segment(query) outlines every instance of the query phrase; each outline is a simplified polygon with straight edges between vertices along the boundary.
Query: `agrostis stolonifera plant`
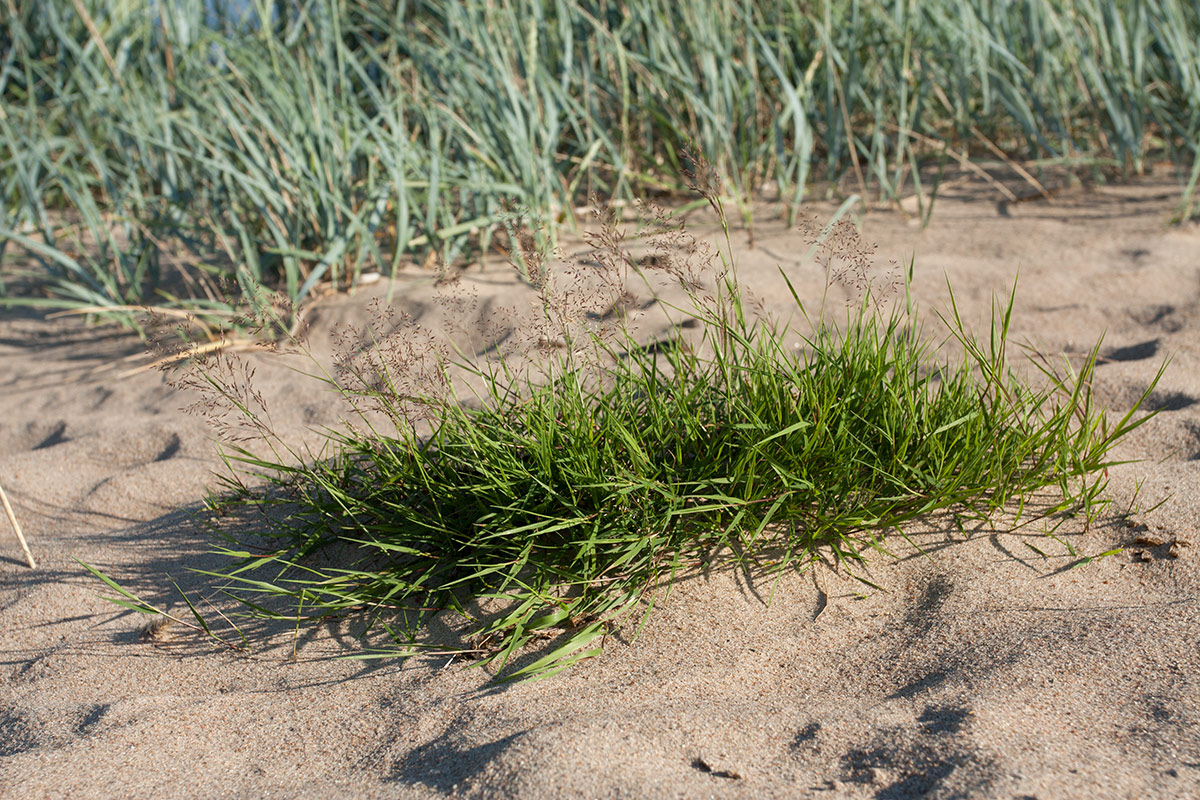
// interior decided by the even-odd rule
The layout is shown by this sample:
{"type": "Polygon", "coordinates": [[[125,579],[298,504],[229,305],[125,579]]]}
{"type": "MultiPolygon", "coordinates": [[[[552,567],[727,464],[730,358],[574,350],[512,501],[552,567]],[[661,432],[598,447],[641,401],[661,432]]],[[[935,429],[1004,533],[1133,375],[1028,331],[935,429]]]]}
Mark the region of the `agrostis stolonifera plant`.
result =
{"type": "MultiPolygon", "coordinates": [[[[426,624],[435,613],[460,615],[464,643],[450,650],[511,678],[543,677],[600,652],[604,636],[635,611],[646,615],[673,579],[694,569],[725,566],[769,572],[806,568],[823,558],[850,572],[916,518],[945,513],[955,520],[986,520],[1005,507],[1019,507],[1014,524],[1079,515],[1088,524],[1101,512],[1112,446],[1148,418],[1131,411],[1114,423],[1092,404],[1091,381],[1099,344],[1079,368],[1054,369],[1034,354],[1041,378],[1029,383],[1008,366],[1006,349],[1013,299],[996,303],[990,331],[980,339],[966,330],[953,300],[943,316],[955,353],[942,352],[922,335],[912,303],[878,304],[866,277],[870,253],[848,223],[812,237],[827,274],[862,289],[843,325],[816,316],[800,350],[785,346],[785,329],[750,315],[732,256],[719,187],[712,171],[699,164],[691,179],[724,226],[724,249],[711,249],[661,210],[647,209],[650,251],[634,255],[611,216],[603,213],[587,259],[558,265],[512,238],[537,297],[530,311],[473,334],[500,343],[478,357],[400,312],[385,308],[370,331],[343,331],[342,356],[325,380],[352,404],[355,423],[330,434],[320,458],[294,448],[274,433],[248,364],[234,355],[212,355],[196,363],[181,381],[206,393],[200,410],[219,425],[228,472],[209,502],[232,525],[219,549],[229,560],[217,579],[246,613],[310,624],[354,613],[378,634],[358,657],[404,657],[448,648],[429,639],[426,624]],[[670,320],[671,337],[649,344],[635,334],[651,307],[670,320]],[[652,304],[631,302],[636,284],[656,288],[652,304]],[[517,664],[509,662],[520,649],[546,638],[517,664]]],[[[129,608],[163,614],[97,571],[129,608]]],[[[450,280],[445,289],[460,319],[475,301],[450,280]]],[[[790,278],[779,271],[798,313],[806,312],[790,278]]],[[[190,624],[216,636],[196,610],[190,624]]]]}

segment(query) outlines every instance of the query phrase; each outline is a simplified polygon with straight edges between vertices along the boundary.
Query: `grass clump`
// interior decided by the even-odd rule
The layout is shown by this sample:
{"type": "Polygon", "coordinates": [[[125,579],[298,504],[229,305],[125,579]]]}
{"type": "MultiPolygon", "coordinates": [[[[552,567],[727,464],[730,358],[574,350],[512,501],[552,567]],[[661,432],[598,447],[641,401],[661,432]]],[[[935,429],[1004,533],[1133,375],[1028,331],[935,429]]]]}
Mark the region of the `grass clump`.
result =
{"type": "MultiPolygon", "coordinates": [[[[329,380],[360,412],[354,427],[332,435],[326,458],[304,458],[273,434],[232,358],[211,363],[191,380],[209,390],[209,409],[227,408],[266,448],[232,444],[222,511],[248,507],[268,523],[232,536],[223,587],[257,614],[309,623],[358,612],[389,635],[391,645],[370,648],[362,656],[408,656],[432,647],[421,630],[432,614],[451,609],[467,619],[465,653],[498,668],[533,640],[556,636],[544,651],[501,673],[510,678],[544,677],[599,651],[599,641],[625,614],[652,608],[657,589],[700,564],[770,570],[805,569],[824,553],[850,571],[915,518],[942,512],[977,520],[1019,503],[1018,518],[1099,514],[1112,445],[1146,420],[1129,413],[1113,425],[1091,402],[1095,349],[1078,369],[1042,369],[1037,386],[1009,368],[1005,351],[1013,300],[998,305],[990,335],[980,341],[966,330],[955,308],[943,319],[961,354],[951,359],[923,335],[910,305],[889,311],[866,295],[844,327],[817,320],[801,351],[786,346],[784,328],[750,318],[735,267],[725,255],[718,260],[660,216],[656,255],[638,260],[611,228],[595,238],[591,265],[562,270],[545,269],[525,342],[486,360],[431,346],[430,334],[409,321],[395,337],[344,359],[329,380]],[[661,301],[678,336],[649,347],[635,336],[635,317],[601,313],[637,280],[673,287],[681,302],[661,301]],[[1033,513],[1025,504],[1049,487],[1056,498],[1033,513]],[[470,397],[457,387],[464,375],[475,388],[470,397]]],[[[785,275],[798,312],[804,306],[785,275]]],[[[706,195],[723,216],[719,194],[706,195]]]]}

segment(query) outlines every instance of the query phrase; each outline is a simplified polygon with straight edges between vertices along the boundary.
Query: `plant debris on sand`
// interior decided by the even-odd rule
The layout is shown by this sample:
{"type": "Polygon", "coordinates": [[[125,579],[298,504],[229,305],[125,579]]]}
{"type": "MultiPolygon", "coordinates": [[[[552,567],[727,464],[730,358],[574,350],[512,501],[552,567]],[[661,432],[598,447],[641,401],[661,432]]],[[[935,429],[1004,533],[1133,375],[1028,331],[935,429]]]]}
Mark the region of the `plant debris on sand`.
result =
{"type": "MultiPolygon", "coordinates": [[[[467,654],[513,678],[544,677],[600,651],[600,640],[618,620],[638,608],[648,615],[659,590],[684,571],[712,564],[764,570],[806,569],[822,552],[851,573],[870,550],[887,554],[885,537],[916,517],[946,511],[957,520],[984,519],[1006,506],[1019,507],[1017,522],[1077,515],[1090,522],[1100,510],[1112,445],[1147,419],[1131,411],[1114,424],[1091,401],[1095,349],[1081,366],[1055,369],[1034,353],[1036,386],[1009,367],[1006,350],[1013,299],[997,304],[989,334],[980,340],[966,330],[954,304],[944,317],[951,354],[924,337],[910,302],[888,309],[866,290],[844,326],[816,317],[800,351],[784,346],[784,329],[748,315],[731,255],[707,250],[661,212],[651,221],[653,256],[636,259],[608,219],[587,262],[556,269],[524,259],[539,299],[532,318],[508,348],[481,360],[435,343],[432,334],[411,320],[345,360],[329,379],[359,412],[355,426],[332,436],[325,458],[304,458],[273,434],[235,358],[213,359],[191,378],[209,389],[209,411],[232,410],[265,449],[241,440],[227,450],[228,474],[220,508],[278,509],[259,530],[229,534],[225,588],[255,613],[308,622],[358,611],[393,643],[356,654],[361,657],[414,655],[432,646],[421,631],[431,614],[453,609],[467,619],[467,654]],[[615,312],[634,280],[673,286],[681,302],[661,299],[679,338],[651,347],[635,338],[635,316],[615,312]],[[554,640],[514,668],[510,657],[534,639],[554,640]],[[1048,487],[1057,499],[1032,512],[1025,502],[1048,487]],[[475,382],[474,396],[461,400],[463,375],[475,382]]],[[[863,249],[844,225],[832,236],[830,226],[812,237],[823,264],[849,259],[849,277],[860,279],[863,249]]],[[[702,174],[698,186],[724,222],[720,194],[702,174]]],[[[801,315],[806,311],[789,278],[781,275],[801,315]]]]}

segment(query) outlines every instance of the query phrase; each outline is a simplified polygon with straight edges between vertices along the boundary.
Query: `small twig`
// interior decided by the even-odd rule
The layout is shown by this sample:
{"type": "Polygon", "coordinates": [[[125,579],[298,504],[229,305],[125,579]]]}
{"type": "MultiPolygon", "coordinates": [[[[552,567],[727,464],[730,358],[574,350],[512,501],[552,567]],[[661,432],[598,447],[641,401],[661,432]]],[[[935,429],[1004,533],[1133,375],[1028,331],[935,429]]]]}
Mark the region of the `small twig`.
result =
{"type": "Polygon", "coordinates": [[[115,82],[120,86],[122,83],[119,70],[104,40],[96,26],[94,21],[81,0],[74,0],[74,6],[79,16],[84,23],[92,39],[96,44],[101,54],[114,77],[115,82]]]}
{"type": "Polygon", "coordinates": [[[192,319],[198,314],[214,316],[236,317],[236,312],[217,309],[192,310],[168,307],[141,305],[94,305],[67,309],[47,314],[46,319],[54,319],[71,316],[91,314],[102,314],[106,312],[142,312],[184,319],[192,319]]]}
{"type": "Polygon", "coordinates": [[[124,379],[140,373],[160,368],[173,363],[197,356],[220,351],[240,352],[254,349],[260,345],[257,341],[245,339],[222,339],[190,347],[183,351],[156,360],[150,363],[119,373],[118,377],[124,379]]]}
{"type": "MultiPolygon", "coordinates": [[[[971,123],[970,131],[985,147],[1002,160],[1029,184],[1042,197],[1049,202],[1053,202],[1052,193],[1021,165],[1009,157],[975,125],[971,123]]],[[[935,86],[933,91],[946,110],[954,113],[953,105],[941,87],[935,86]]],[[[1100,131],[1101,138],[1107,149],[1108,145],[1104,132],[1100,131]]],[[[1016,197],[1009,197],[1010,201],[1017,202],[1016,197]]],[[[1081,86],[1087,95],[1086,87],[1081,86]]]]}
{"type": "Polygon", "coordinates": [[[1048,202],[1053,203],[1052,194],[1047,188],[1022,166],[1006,154],[994,143],[980,131],[977,126],[971,124],[970,129],[973,135],[983,143],[987,149],[1003,161],[1030,185],[1044,199],[1048,202]]]}
{"type": "Polygon", "coordinates": [[[29,548],[6,494],[3,489],[2,485],[0,485],[0,502],[2,502],[4,509],[23,550],[30,568],[36,570],[36,562],[29,548]]]}
{"type": "MultiPolygon", "coordinates": [[[[935,147],[941,152],[957,161],[964,169],[968,169],[981,177],[1001,193],[1011,202],[1017,202],[1018,196],[997,180],[981,167],[973,162],[966,156],[955,151],[946,144],[916,131],[906,131],[908,136],[935,147]]],[[[889,123],[888,128],[900,130],[895,124],[889,123]]]]}

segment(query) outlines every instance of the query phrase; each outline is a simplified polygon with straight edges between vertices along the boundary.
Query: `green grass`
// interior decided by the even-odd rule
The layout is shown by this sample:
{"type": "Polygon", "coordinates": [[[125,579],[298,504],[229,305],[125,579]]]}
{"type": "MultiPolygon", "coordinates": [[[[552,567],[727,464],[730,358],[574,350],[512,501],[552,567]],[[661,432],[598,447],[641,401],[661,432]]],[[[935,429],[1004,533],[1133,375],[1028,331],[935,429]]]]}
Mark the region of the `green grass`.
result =
{"type": "MultiPolygon", "coordinates": [[[[1000,4],[982,0],[761,2],[628,0],[380,3],[354,0],[251,4],[267,25],[206,17],[203,0],[48,0],[0,5],[0,260],[34,266],[20,293],[0,302],[97,309],[135,325],[125,306],[146,304],[211,312],[208,323],[227,326],[230,311],[261,308],[264,285],[300,304],[322,283],[345,288],[367,272],[390,274],[410,259],[455,263],[489,248],[514,204],[551,223],[569,222],[592,195],[623,200],[681,189],[679,148],[691,145],[716,166],[741,221],[753,225],[751,202],[769,188],[789,220],[813,188],[842,185],[866,198],[891,202],[915,192],[926,221],[942,166],[962,158],[998,175],[1027,159],[1030,192],[1046,168],[1138,174],[1152,160],[1167,159],[1179,168],[1182,218],[1195,214],[1200,141],[1200,9],[1184,0],[1045,0],[1000,4]]],[[[0,293],[17,278],[7,265],[0,293]]]]}
{"type": "MultiPolygon", "coordinates": [[[[392,643],[372,645],[354,657],[405,657],[435,648],[424,627],[434,613],[450,610],[464,617],[465,653],[510,679],[544,677],[599,652],[602,637],[631,613],[649,614],[661,587],[697,569],[804,570],[822,556],[851,572],[917,519],[945,513],[962,522],[1016,512],[1015,526],[1043,519],[1049,532],[1071,516],[1089,525],[1102,510],[1111,448],[1148,418],[1133,410],[1114,423],[1092,404],[1091,381],[1099,344],[1080,365],[1053,371],[1035,356],[1034,381],[1011,369],[1007,346],[1013,299],[997,303],[991,330],[981,340],[967,331],[953,303],[941,322],[949,333],[944,349],[927,337],[909,303],[891,311],[868,296],[842,326],[816,320],[802,350],[787,346],[796,334],[750,318],[730,256],[710,264],[686,249],[643,269],[611,230],[596,238],[595,267],[542,282],[531,341],[557,340],[560,346],[474,359],[429,345],[431,334],[414,326],[347,361],[327,380],[360,411],[352,428],[331,434],[328,448],[317,459],[276,436],[235,361],[213,361],[188,380],[209,392],[209,409],[228,426],[227,410],[243,425],[227,451],[228,476],[212,502],[222,518],[267,521],[226,532],[226,565],[213,578],[253,616],[292,620],[298,628],[354,613],[392,643]],[[674,346],[646,347],[626,320],[602,322],[587,314],[618,299],[632,280],[667,277],[686,300],[668,307],[680,337],[674,346]],[[590,278],[610,292],[577,294],[578,281],[590,278]],[[530,656],[522,649],[547,635],[554,640],[530,656]],[[461,395],[464,374],[476,391],[461,395]],[[505,667],[518,651],[526,663],[505,667]]],[[[656,244],[686,246],[683,232],[660,227],[656,244]]],[[[111,582],[128,606],[157,612],[111,582]]],[[[852,256],[853,245],[839,241],[829,258],[852,256]]],[[[718,193],[706,197],[724,217],[718,193]]],[[[792,290],[798,316],[805,309],[792,290]]]]}

